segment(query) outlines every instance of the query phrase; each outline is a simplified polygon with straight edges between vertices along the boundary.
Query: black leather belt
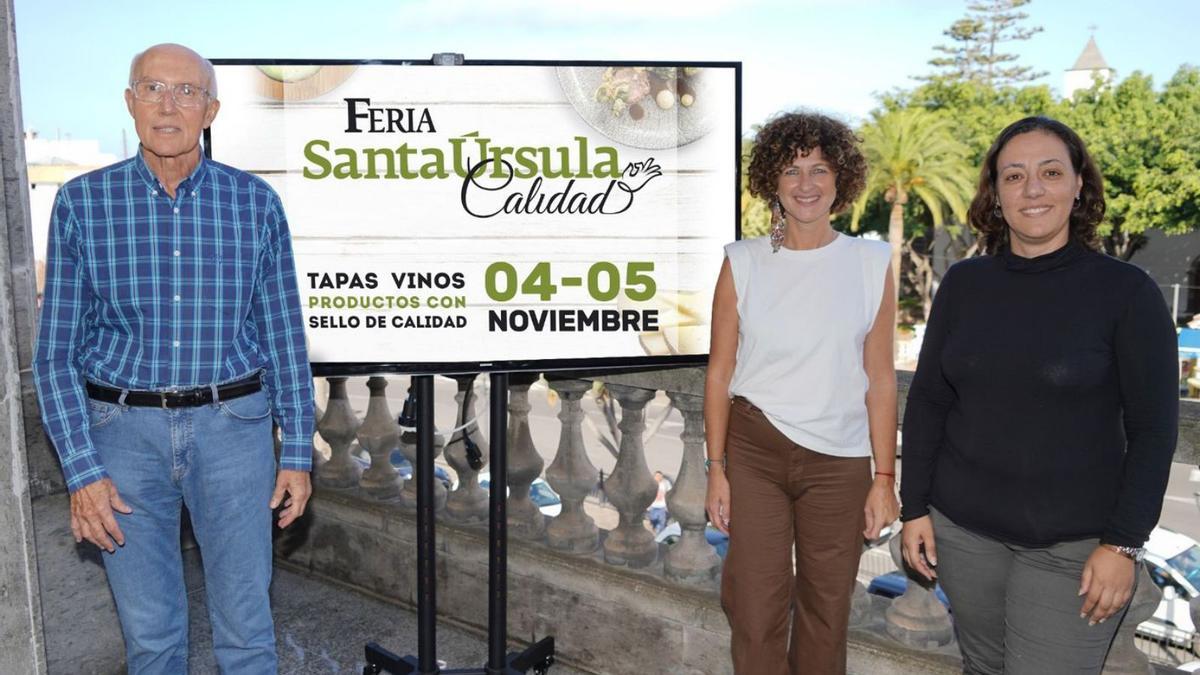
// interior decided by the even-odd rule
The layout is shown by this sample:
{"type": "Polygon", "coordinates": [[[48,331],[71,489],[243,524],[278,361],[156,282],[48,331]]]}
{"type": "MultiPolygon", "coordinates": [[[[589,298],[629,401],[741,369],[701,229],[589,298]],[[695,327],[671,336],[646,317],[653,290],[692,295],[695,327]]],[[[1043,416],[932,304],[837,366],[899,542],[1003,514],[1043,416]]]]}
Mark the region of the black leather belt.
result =
{"type": "MultiPolygon", "coordinates": [[[[212,387],[206,387],[180,391],[153,392],[149,391],[126,391],[122,402],[122,390],[98,385],[88,382],[86,388],[89,397],[95,400],[112,403],[121,403],[132,406],[171,408],[200,406],[214,402],[212,387]]],[[[234,399],[257,392],[262,388],[261,380],[257,374],[242,380],[218,386],[217,395],[219,400],[227,400],[234,399]]]]}

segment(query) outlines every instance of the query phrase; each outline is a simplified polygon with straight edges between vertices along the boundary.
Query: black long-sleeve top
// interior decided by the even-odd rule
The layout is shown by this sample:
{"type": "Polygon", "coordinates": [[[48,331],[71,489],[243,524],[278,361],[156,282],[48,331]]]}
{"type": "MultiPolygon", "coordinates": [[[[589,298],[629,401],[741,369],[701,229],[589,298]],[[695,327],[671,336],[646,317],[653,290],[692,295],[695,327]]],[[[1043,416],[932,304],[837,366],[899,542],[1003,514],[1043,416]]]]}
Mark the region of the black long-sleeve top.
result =
{"type": "Polygon", "coordinates": [[[932,505],[961,526],[1008,543],[1033,546],[1097,537],[1104,543],[1141,547],[1158,520],[1177,436],[1178,376],[1176,333],[1160,291],[1145,271],[1072,242],[1054,252],[1028,260],[1009,252],[961,261],[950,268],[936,294],[907,403],[903,424],[902,521],[922,517],[932,505]]]}

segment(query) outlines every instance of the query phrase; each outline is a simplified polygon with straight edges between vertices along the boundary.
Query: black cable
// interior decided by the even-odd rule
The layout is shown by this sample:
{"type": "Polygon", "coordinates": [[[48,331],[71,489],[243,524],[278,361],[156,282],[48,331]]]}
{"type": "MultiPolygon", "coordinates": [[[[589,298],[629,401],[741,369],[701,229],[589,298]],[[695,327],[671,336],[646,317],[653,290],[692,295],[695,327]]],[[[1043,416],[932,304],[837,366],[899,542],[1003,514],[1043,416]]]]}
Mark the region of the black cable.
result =
{"type": "MultiPolygon", "coordinates": [[[[480,449],[470,436],[471,424],[466,424],[462,430],[462,437],[466,453],[466,457],[469,467],[476,471],[480,471],[484,465],[482,454],[480,449]]],[[[468,419],[468,411],[473,393],[474,376],[469,386],[465,389],[460,417],[464,420],[464,424],[468,419]]]]}

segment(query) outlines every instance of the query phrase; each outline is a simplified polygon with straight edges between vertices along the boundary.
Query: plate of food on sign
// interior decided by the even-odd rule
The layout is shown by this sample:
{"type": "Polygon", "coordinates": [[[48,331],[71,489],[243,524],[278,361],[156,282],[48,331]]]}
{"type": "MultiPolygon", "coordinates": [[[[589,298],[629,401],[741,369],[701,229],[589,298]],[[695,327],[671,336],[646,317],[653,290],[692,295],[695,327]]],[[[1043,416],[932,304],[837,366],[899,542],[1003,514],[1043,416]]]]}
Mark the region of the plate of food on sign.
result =
{"type": "Polygon", "coordinates": [[[564,66],[557,69],[558,79],[568,100],[585,122],[612,140],[634,147],[649,149],[662,149],[680,147],[703,137],[713,126],[712,105],[708,102],[705,69],[701,67],[646,65],[622,65],[618,66],[564,66]]]}

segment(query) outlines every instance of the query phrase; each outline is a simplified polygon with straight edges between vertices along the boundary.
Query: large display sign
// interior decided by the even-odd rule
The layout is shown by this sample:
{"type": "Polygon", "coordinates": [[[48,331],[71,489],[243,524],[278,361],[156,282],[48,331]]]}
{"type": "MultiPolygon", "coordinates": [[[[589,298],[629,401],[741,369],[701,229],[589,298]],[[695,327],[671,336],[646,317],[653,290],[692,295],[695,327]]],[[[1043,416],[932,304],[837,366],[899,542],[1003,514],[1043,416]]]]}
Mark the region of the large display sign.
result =
{"type": "Polygon", "coordinates": [[[723,259],[722,245],[737,236],[740,64],[488,62],[451,66],[386,63],[217,61],[221,109],[207,141],[212,159],[258,174],[280,194],[289,220],[310,351],[315,370],[323,374],[389,370],[407,372],[542,369],[702,362],[708,350],[712,291],[723,259]]]}

